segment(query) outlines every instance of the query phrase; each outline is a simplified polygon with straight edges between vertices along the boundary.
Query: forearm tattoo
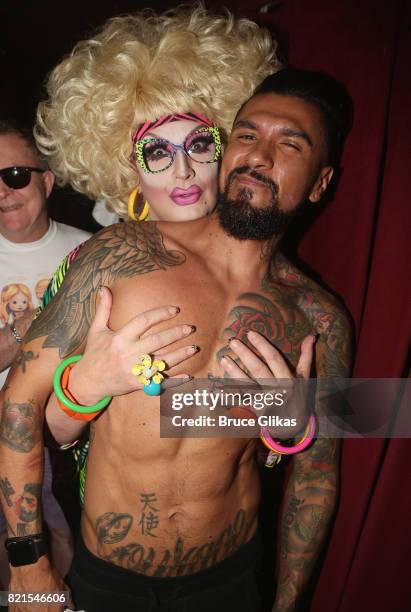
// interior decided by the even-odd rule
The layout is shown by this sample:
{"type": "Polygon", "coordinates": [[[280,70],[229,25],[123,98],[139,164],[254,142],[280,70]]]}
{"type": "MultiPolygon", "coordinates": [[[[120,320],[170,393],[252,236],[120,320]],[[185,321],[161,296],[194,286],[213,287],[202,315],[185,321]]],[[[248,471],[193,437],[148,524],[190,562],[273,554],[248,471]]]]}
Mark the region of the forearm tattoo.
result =
{"type": "Polygon", "coordinates": [[[334,513],[337,496],[338,472],[338,441],[333,439],[317,439],[308,450],[293,457],[293,467],[287,487],[283,513],[280,528],[280,565],[275,608],[275,612],[290,611],[297,602],[307,583],[322,547],[334,513]]]}
{"type": "Polygon", "coordinates": [[[0,478],[0,488],[6,500],[7,506],[13,509],[16,519],[16,527],[14,530],[8,521],[7,525],[10,534],[19,536],[23,536],[38,532],[39,528],[38,523],[40,519],[41,483],[26,483],[21,490],[21,494],[16,496],[15,488],[12,486],[8,477],[0,478]]]}
{"type": "Polygon", "coordinates": [[[0,478],[0,488],[8,506],[11,507],[13,506],[12,499],[13,494],[14,495],[15,491],[7,477],[3,478],[0,478]]]}
{"type": "Polygon", "coordinates": [[[3,412],[0,427],[0,442],[14,451],[22,453],[29,453],[40,440],[42,435],[42,421],[35,408],[34,402],[30,401],[23,403],[15,403],[5,400],[3,406],[3,412]]]}

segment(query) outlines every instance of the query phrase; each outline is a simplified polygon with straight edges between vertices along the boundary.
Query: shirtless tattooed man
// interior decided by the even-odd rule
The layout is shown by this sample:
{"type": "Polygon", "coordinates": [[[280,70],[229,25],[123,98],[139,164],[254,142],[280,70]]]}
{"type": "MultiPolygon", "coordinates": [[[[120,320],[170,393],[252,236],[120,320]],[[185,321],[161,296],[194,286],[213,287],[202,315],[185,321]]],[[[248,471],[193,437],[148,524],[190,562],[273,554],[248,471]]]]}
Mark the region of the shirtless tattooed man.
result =
{"type": "MultiPolygon", "coordinates": [[[[184,365],[175,365],[166,372],[173,376],[184,372],[199,378],[218,376],[259,378],[309,376],[313,352],[316,377],[349,375],[351,347],[349,319],[339,302],[290,263],[278,249],[284,231],[300,206],[319,201],[328,186],[342,148],[347,126],[341,89],[331,78],[305,71],[286,69],[268,77],[238,112],[223,157],[219,178],[220,195],[215,213],[186,223],[121,223],[104,229],[87,242],[70,268],[60,291],[32,326],[22,348],[40,355],[25,370],[15,369],[4,392],[0,450],[1,477],[19,491],[41,480],[41,460],[43,407],[51,391],[53,374],[60,360],[70,354],[86,353],[71,371],[69,391],[81,405],[91,405],[107,394],[115,396],[107,409],[93,422],[80,542],[68,577],[76,607],[91,612],[142,610],[192,611],[231,610],[256,612],[261,610],[256,582],[259,560],[258,517],[260,486],[256,459],[257,440],[232,438],[170,439],[159,437],[159,401],[135,389],[125,378],[141,352],[153,353],[176,339],[176,347],[185,347],[194,325],[197,351],[184,365]],[[116,354],[124,378],[113,388],[114,373],[104,367],[116,354]],[[162,318],[154,333],[140,334],[162,318]],[[181,325],[168,329],[173,316],[181,325]]],[[[338,489],[338,445],[336,440],[316,439],[308,449],[295,456],[284,503],[277,596],[272,610],[279,612],[294,610],[324,541],[335,507],[338,489]]],[[[61,586],[44,553],[32,565],[12,568],[12,591],[54,591],[61,586]]],[[[18,533],[18,517],[13,507],[3,504],[12,535],[18,533]]],[[[43,531],[40,515],[29,523],[32,535],[43,531]]]]}

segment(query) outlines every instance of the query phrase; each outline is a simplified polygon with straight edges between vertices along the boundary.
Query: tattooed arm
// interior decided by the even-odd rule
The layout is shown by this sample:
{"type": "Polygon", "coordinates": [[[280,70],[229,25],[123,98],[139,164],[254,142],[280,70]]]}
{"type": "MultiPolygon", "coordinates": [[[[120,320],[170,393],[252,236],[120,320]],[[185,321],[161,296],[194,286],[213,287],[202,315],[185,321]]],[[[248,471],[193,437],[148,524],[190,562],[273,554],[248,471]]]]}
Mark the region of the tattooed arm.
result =
{"type": "MultiPolygon", "coordinates": [[[[176,349],[171,344],[196,331],[192,326],[180,325],[151,333],[150,328],[158,323],[172,319],[178,312],[178,308],[171,306],[162,306],[148,310],[135,316],[121,328],[113,331],[108,326],[112,301],[111,291],[103,286],[100,291],[101,298],[88,334],[86,348],[79,368],[74,368],[70,376],[69,387],[71,392],[81,403],[94,404],[106,395],[113,396],[123,395],[143,388],[138,378],[132,372],[132,366],[136,360],[136,355],[147,353],[153,354],[160,349],[169,348],[161,354],[169,367],[176,365],[196,353],[192,345],[176,349]],[[110,376],[106,376],[109,370],[110,376]]],[[[59,407],[53,393],[47,406],[46,416],[49,427],[56,441],[60,444],[72,443],[82,432],[86,423],[67,416],[59,407]]]]}
{"type": "MultiPolygon", "coordinates": [[[[115,396],[126,394],[142,387],[131,371],[131,365],[135,363],[136,355],[170,347],[163,355],[169,367],[179,363],[194,353],[191,346],[175,350],[171,345],[195,330],[186,326],[175,326],[155,334],[155,340],[151,341],[151,334],[140,341],[140,337],[156,324],[170,319],[178,313],[178,308],[167,306],[158,307],[137,315],[122,328],[113,332],[108,325],[113,297],[107,287],[101,287],[100,295],[101,299],[97,307],[94,320],[89,319],[86,350],[80,364],[73,368],[70,378],[70,390],[79,402],[88,405],[94,404],[106,395],[115,396]],[[112,375],[107,377],[107,370],[112,375]]],[[[86,288],[93,286],[97,289],[108,279],[137,276],[184,263],[185,257],[181,252],[168,250],[164,246],[163,239],[155,224],[124,223],[114,227],[108,240],[104,238],[104,231],[97,235],[98,249],[93,265],[87,276],[77,287],[79,299],[84,295],[86,288]]],[[[47,406],[46,417],[51,433],[59,444],[70,443],[79,436],[87,423],[71,418],[61,411],[53,393],[47,406]]],[[[64,284],[60,287],[62,279],[68,270],[81,264],[87,246],[83,246],[70,260],[70,268],[65,259],[53,278],[53,290],[49,292],[48,299],[67,291],[64,284]]],[[[69,300],[65,308],[68,315],[72,316],[72,300],[69,293],[69,300]]],[[[65,324],[66,312],[60,314],[61,325],[65,324]]],[[[79,327],[84,323],[81,317],[76,320],[79,327]]],[[[72,352],[74,347],[68,346],[66,352],[72,352]]]]}
{"type": "MultiPolygon", "coordinates": [[[[2,416],[0,430],[0,460],[1,498],[10,536],[42,532],[42,520],[39,501],[36,495],[42,482],[43,462],[43,450],[42,429],[44,405],[51,391],[53,373],[61,358],[75,351],[81,353],[95,310],[98,291],[101,285],[110,286],[115,279],[121,277],[131,277],[182,263],[184,257],[181,253],[166,251],[162,237],[153,224],[125,224],[104,229],[90,240],[73,263],[59,292],[41,315],[33,323],[22,346],[23,353],[29,351],[38,356],[29,363],[15,365],[10,372],[7,385],[1,396],[2,416]]],[[[36,564],[12,569],[12,590],[27,591],[58,591],[56,579],[52,576],[47,557],[43,555],[36,564]]]]}
{"type": "MultiPolygon", "coordinates": [[[[335,510],[338,496],[340,441],[333,439],[317,439],[307,450],[294,456],[292,469],[285,494],[280,525],[280,553],[277,592],[273,612],[291,612],[298,609],[298,600],[306,587],[316,562],[325,542],[335,510]]],[[[352,353],[350,322],[340,307],[336,306],[331,311],[316,308],[312,319],[315,330],[320,333],[316,348],[316,357],[317,377],[349,377],[352,353]]]]}
{"type": "MultiPolygon", "coordinates": [[[[0,372],[9,367],[18,353],[20,346],[12,334],[10,327],[7,325],[2,329],[0,329],[0,372]]],[[[21,338],[23,338],[27,331],[33,319],[33,311],[30,310],[25,312],[22,317],[14,321],[14,327],[21,338]]]]}
{"type": "MultiPolygon", "coordinates": [[[[25,373],[21,365],[15,367],[15,371],[9,375],[8,384],[2,393],[1,403],[2,411],[0,429],[0,478],[1,500],[7,523],[8,537],[18,537],[42,533],[41,498],[41,490],[43,466],[43,454],[41,397],[47,398],[46,387],[41,384],[36,392],[28,380],[33,375],[36,382],[40,375],[40,369],[33,366],[40,361],[35,360],[25,364],[25,373]]],[[[11,568],[10,590],[22,592],[32,591],[51,592],[63,589],[62,580],[57,577],[51,568],[47,556],[41,556],[37,563],[19,568],[11,568]]],[[[33,354],[39,351],[38,343],[24,346],[21,355],[30,350],[33,354]]],[[[20,608],[14,607],[9,609],[17,612],[20,608]]]]}
{"type": "MultiPolygon", "coordinates": [[[[2,410],[0,428],[0,476],[1,500],[6,518],[9,538],[42,533],[43,529],[41,510],[41,485],[43,477],[43,444],[42,433],[44,405],[51,390],[53,372],[61,359],[60,352],[61,346],[66,340],[68,328],[64,329],[58,317],[58,311],[62,309],[69,287],[52,308],[33,323],[30,333],[26,335],[25,340],[11,370],[0,400],[2,410]],[[50,334],[54,334],[54,340],[46,347],[50,334]],[[61,335],[57,335],[59,326],[61,335]]],[[[37,591],[48,592],[62,589],[61,579],[56,576],[49,563],[48,557],[44,555],[34,564],[11,569],[11,589],[15,591],[37,591]]],[[[79,334],[73,348],[77,348],[84,338],[79,334]]],[[[88,300],[90,304],[89,310],[91,314],[93,295],[91,291],[88,300]]],[[[77,281],[74,274],[68,287],[77,281]]]]}

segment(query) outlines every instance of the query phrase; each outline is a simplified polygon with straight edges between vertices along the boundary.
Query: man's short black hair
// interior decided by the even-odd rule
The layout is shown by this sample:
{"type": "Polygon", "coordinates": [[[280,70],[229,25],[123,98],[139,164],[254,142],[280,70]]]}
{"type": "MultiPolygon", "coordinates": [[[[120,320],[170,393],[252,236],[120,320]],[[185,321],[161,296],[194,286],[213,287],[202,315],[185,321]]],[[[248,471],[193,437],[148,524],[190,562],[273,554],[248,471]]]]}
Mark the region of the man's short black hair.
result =
{"type": "Polygon", "coordinates": [[[259,94],[274,93],[286,96],[298,97],[316,106],[321,112],[327,141],[328,157],[328,163],[336,168],[339,164],[345,140],[352,124],[352,101],[344,85],[330,75],[321,72],[286,68],[268,76],[264,80],[256,89],[253,95],[259,94]]]}

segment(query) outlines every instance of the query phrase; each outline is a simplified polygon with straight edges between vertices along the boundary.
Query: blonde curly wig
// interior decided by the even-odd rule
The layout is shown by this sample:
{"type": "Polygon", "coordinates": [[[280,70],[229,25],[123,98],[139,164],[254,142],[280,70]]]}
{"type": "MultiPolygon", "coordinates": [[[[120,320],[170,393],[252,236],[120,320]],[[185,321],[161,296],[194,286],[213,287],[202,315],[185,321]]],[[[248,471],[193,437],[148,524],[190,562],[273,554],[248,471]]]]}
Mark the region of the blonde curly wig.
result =
{"type": "Polygon", "coordinates": [[[110,19],[94,37],[78,43],[70,55],[52,71],[47,84],[48,99],[39,104],[35,132],[38,147],[46,156],[60,186],[68,183],[92,199],[104,198],[109,207],[123,217],[127,216],[126,198],[137,182],[135,169],[130,161],[132,132],[141,124],[174,112],[198,112],[205,115],[228,132],[237,110],[266,76],[280,68],[275,52],[276,46],[267,30],[248,20],[234,18],[229,12],[224,16],[211,15],[199,4],[193,8],[181,7],[160,15],[148,10],[139,13],[110,19]]]}

